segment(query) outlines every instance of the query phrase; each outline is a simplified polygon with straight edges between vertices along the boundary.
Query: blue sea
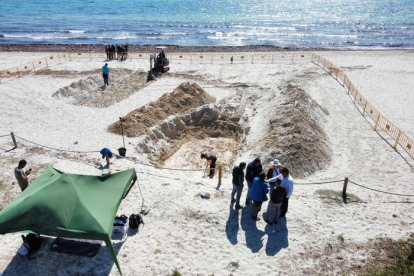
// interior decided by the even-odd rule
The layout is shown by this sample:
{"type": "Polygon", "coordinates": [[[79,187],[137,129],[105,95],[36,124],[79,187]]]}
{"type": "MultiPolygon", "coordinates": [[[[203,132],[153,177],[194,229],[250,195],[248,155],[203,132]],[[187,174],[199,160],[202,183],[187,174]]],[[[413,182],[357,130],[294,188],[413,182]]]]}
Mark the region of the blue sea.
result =
{"type": "Polygon", "coordinates": [[[278,0],[157,0],[8,0],[0,0],[0,44],[155,44],[189,46],[212,46],[271,45],[285,47],[354,48],[414,48],[414,0],[278,0]]]}

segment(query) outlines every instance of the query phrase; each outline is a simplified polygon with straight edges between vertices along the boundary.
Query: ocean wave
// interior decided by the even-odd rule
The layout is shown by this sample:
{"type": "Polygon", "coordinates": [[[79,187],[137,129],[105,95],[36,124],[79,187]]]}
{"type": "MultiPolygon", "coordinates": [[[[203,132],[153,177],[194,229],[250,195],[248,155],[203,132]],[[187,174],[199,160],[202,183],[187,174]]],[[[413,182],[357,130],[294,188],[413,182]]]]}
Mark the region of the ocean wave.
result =
{"type": "Polygon", "coordinates": [[[54,33],[61,33],[76,34],[83,34],[88,33],[91,31],[83,30],[60,30],[58,31],[54,31],[54,33]]]}

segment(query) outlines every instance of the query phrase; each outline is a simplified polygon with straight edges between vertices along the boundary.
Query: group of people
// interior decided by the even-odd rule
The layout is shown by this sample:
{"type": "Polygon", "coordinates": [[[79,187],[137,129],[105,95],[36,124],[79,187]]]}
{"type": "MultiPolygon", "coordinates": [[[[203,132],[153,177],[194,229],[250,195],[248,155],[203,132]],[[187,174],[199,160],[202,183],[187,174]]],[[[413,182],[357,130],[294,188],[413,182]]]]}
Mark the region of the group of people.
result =
{"type": "Polygon", "coordinates": [[[272,161],[268,170],[267,173],[263,171],[263,167],[259,158],[257,158],[246,166],[246,162],[243,162],[233,168],[232,175],[233,190],[231,196],[231,202],[236,204],[235,208],[239,209],[244,207],[240,205],[240,201],[244,185],[244,180],[246,180],[248,188],[245,204],[248,205],[253,204],[253,209],[251,219],[257,221],[259,220],[258,215],[261,209],[263,202],[267,201],[269,194],[270,200],[266,213],[264,214],[265,220],[268,224],[278,223],[280,217],[285,217],[288,210],[289,199],[293,192],[294,181],[290,174],[289,169],[283,166],[280,163],[278,159],[272,161]],[[243,173],[246,168],[246,174],[243,173]]]}
{"type": "Polygon", "coordinates": [[[120,59],[118,60],[125,61],[128,56],[128,45],[109,45],[105,46],[105,51],[107,56],[107,60],[120,59]]]}

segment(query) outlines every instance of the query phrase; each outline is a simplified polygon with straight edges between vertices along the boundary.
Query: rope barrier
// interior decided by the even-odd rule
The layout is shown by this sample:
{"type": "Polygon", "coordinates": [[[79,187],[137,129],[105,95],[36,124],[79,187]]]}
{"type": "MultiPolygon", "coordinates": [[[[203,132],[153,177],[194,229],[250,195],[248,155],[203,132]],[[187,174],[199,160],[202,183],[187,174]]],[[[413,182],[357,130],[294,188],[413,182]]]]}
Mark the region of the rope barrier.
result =
{"type": "Polygon", "coordinates": [[[345,181],[343,179],[341,180],[328,181],[322,182],[316,182],[300,183],[295,183],[295,185],[317,185],[326,184],[337,183],[345,181]]]}
{"type": "Polygon", "coordinates": [[[5,134],[7,135],[0,135],[0,138],[8,136],[10,136],[10,134],[5,134]]]}
{"type": "Polygon", "coordinates": [[[397,193],[393,193],[379,190],[364,186],[360,184],[356,183],[352,181],[348,181],[351,183],[362,188],[370,190],[381,193],[400,196],[414,197],[414,195],[401,194],[397,193]]]}
{"type": "Polygon", "coordinates": [[[53,150],[60,151],[76,153],[96,153],[100,151],[81,151],[67,150],[55,148],[43,145],[37,143],[26,139],[16,135],[14,135],[18,138],[24,141],[38,146],[41,147],[53,150]]]}

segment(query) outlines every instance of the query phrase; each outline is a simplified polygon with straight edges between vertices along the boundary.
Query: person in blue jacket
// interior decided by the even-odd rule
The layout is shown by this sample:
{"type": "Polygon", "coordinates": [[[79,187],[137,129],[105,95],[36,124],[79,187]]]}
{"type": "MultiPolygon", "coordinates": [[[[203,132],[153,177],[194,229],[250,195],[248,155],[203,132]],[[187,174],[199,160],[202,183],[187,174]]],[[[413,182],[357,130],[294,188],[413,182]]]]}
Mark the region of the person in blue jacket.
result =
{"type": "Polygon", "coordinates": [[[109,148],[103,148],[100,152],[101,156],[102,154],[102,159],[106,159],[107,165],[105,166],[109,167],[110,165],[110,158],[114,157],[113,156],[113,154],[109,148]]]}
{"type": "Polygon", "coordinates": [[[246,170],[246,174],[245,178],[248,186],[248,191],[246,197],[246,206],[250,204],[251,197],[250,196],[250,191],[252,187],[253,181],[255,177],[258,177],[259,173],[263,171],[263,170],[260,158],[256,158],[255,160],[249,163],[246,170]]]}
{"type": "Polygon", "coordinates": [[[266,175],[265,172],[260,172],[258,177],[254,178],[252,187],[250,191],[250,196],[253,201],[253,203],[252,220],[259,221],[258,214],[261,209],[262,203],[268,200],[267,194],[269,190],[269,187],[265,182],[266,175]]]}

